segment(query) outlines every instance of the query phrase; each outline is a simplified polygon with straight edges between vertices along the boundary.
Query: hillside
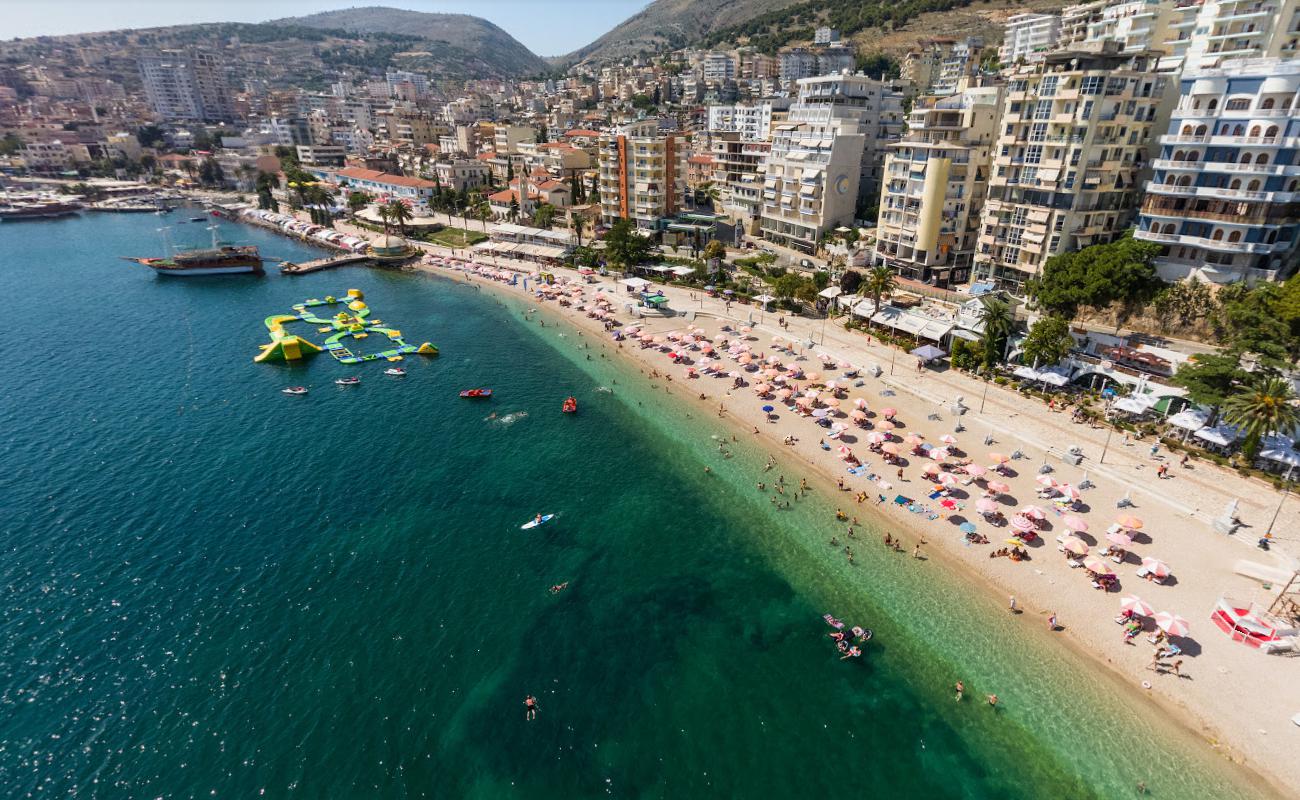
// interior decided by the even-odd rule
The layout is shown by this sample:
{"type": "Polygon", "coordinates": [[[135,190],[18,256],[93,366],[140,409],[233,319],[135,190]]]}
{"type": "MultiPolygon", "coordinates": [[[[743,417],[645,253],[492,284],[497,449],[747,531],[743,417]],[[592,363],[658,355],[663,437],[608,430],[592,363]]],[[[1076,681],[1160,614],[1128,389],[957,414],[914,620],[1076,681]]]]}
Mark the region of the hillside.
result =
{"type": "Polygon", "coordinates": [[[798,3],[801,0],[655,0],[648,6],[590,44],[557,60],[567,66],[583,61],[596,62],[613,61],[642,52],[677,49],[697,42],[716,31],[798,3]]]}
{"type": "Polygon", "coordinates": [[[436,43],[439,47],[428,52],[433,59],[443,61],[456,57],[482,63],[486,68],[482,77],[501,75],[531,75],[547,70],[548,64],[505,31],[489,21],[471,15],[430,13],[383,7],[363,7],[324,12],[305,16],[278,20],[270,24],[298,26],[324,30],[338,30],[365,35],[384,34],[415,38],[428,43],[436,43]]]}

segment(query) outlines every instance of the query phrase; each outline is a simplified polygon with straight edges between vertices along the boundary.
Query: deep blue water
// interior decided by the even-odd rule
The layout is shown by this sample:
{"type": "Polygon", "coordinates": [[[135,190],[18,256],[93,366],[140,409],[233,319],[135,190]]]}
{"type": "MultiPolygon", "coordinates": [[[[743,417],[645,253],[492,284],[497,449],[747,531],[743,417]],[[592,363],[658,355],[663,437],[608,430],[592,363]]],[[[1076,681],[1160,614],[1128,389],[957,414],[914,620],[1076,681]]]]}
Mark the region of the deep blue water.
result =
{"type": "MultiPolygon", "coordinates": [[[[447,280],[357,268],[297,277],[164,278],[117,257],[157,253],[159,217],[103,215],[42,223],[0,224],[0,274],[10,294],[0,426],[6,460],[0,483],[0,795],[124,798],[250,797],[800,797],[835,793],[922,798],[1105,797],[1147,780],[1160,796],[1246,796],[1237,785],[1141,708],[1095,712],[1109,691],[1060,649],[1017,638],[992,604],[937,573],[923,580],[899,559],[865,553],[857,570],[827,550],[824,512],[775,512],[752,492],[762,455],[735,445],[735,459],[718,458],[710,420],[685,418],[670,396],[646,392],[640,378],[554,324],[544,330],[486,292],[447,280]],[[383,377],[383,362],[344,368],[324,354],[302,365],[254,365],[266,315],[357,287],[380,319],[442,349],[440,358],[408,357],[406,379],[383,377]],[[819,617],[828,610],[877,629],[867,659],[840,663],[819,617]],[[1005,710],[951,700],[955,678],[1005,697],[1005,710]],[[521,703],[528,692],[540,697],[540,718],[526,724],[521,703]],[[537,511],[560,515],[535,532],[518,528],[537,511]],[[458,390],[491,385],[495,399],[466,402],[458,390]],[[579,416],[558,413],[566,394],[581,398],[579,416]],[[293,383],[311,387],[304,398],[279,393],[293,383]],[[331,383],[347,373],[364,378],[356,388],[331,383]]],[[[267,255],[301,261],[318,254],[259,229],[223,224],[224,237],[259,244],[267,255]]],[[[173,225],[177,242],[204,243],[201,224],[173,225]]]]}

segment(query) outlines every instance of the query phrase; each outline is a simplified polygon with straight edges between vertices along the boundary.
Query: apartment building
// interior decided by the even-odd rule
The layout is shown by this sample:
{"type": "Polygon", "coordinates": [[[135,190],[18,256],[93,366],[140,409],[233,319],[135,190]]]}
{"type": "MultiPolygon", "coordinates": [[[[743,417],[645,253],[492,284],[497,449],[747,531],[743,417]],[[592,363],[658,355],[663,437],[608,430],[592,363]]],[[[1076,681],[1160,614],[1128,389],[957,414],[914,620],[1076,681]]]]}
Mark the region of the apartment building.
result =
{"type": "Polygon", "coordinates": [[[1177,105],[1172,113],[1141,208],[1135,237],[1163,246],[1156,266],[1166,281],[1193,277],[1218,283],[1285,279],[1297,269],[1300,253],[1300,59],[1227,60],[1221,67],[1183,73],[1177,105]]]}
{"type": "Polygon", "coordinates": [[[1166,43],[1171,35],[1171,25],[1176,18],[1174,0],[1129,0],[1105,6],[1088,25],[1085,42],[1098,43],[1108,39],[1121,43],[1121,50],[1127,52],[1140,52],[1152,50],[1168,50],[1166,43]]]}
{"type": "Polygon", "coordinates": [[[474,159],[452,159],[452,160],[436,162],[433,166],[437,184],[445,188],[451,188],[458,192],[465,192],[490,185],[491,179],[491,170],[487,165],[474,159]]]}
{"type": "Polygon", "coordinates": [[[1217,67],[1226,60],[1256,57],[1279,58],[1293,58],[1300,55],[1300,2],[1296,0],[1203,0],[1199,2],[1178,4],[1170,11],[1169,34],[1164,47],[1168,55],[1161,68],[1174,72],[1199,70],[1217,67]]]}
{"type": "Polygon", "coordinates": [[[770,138],[773,115],[773,105],[769,102],[752,105],[717,105],[708,107],[707,128],[710,133],[738,133],[742,139],[752,141],[765,141],[770,138]]]}
{"type": "MultiPolygon", "coordinates": [[[[860,75],[834,74],[798,81],[798,100],[791,106],[790,117],[793,121],[796,109],[813,110],[831,108],[858,121],[860,132],[866,137],[860,163],[858,190],[858,206],[873,206],[879,195],[886,144],[902,137],[904,126],[902,110],[904,96],[901,85],[860,75]]],[[[774,142],[773,152],[779,150],[774,142]]]]}
{"type": "Polygon", "coordinates": [[[1041,57],[1042,53],[1055,46],[1059,35],[1061,21],[1059,16],[1033,13],[1012,15],[1006,22],[1003,43],[999,50],[999,62],[1004,65],[1013,65],[1023,61],[1030,61],[1041,57]]]}
{"type": "Polygon", "coordinates": [[[736,80],[737,70],[736,60],[731,53],[721,52],[706,52],[699,58],[699,68],[701,76],[706,82],[717,83],[736,80]]]}
{"type": "Polygon", "coordinates": [[[983,47],[983,41],[975,37],[959,40],[947,36],[923,40],[903,57],[900,66],[900,79],[913,86],[919,95],[944,95],[956,93],[969,86],[970,78],[978,71],[979,57],[983,47]]]}
{"type": "Polygon", "coordinates": [[[235,119],[233,96],[228,85],[220,62],[215,54],[196,48],[185,50],[164,50],[140,56],[138,63],[147,99],[151,108],[159,118],[167,121],[230,122],[235,119]]]}
{"type": "Polygon", "coordinates": [[[889,267],[903,277],[944,288],[967,283],[971,275],[994,138],[998,135],[1003,93],[1001,87],[981,87],[948,96],[926,96],[918,98],[908,118],[908,132],[900,142],[889,145],[884,168],[885,180],[879,205],[875,262],[889,267]]]}
{"type": "Polygon", "coordinates": [[[710,153],[713,165],[712,181],[719,187],[723,208],[743,223],[749,231],[756,232],[756,223],[761,211],[762,171],[765,160],[771,151],[771,142],[752,140],[737,132],[711,133],[710,153]]]}
{"type": "Polygon", "coordinates": [[[1092,26],[1102,19],[1109,4],[1109,0],[1093,0],[1095,1],[1064,7],[1060,13],[1060,23],[1055,46],[1061,48],[1073,48],[1088,42],[1092,26]]]}
{"type": "Polygon", "coordinates": [[[1134,215],[1140,182],[1145,178],[1154,131],[1163,129],[1167,76],[1156,72],[1157,54],[1124,54],[1113,43],[1100,51],[1059,51],[1045,54],[1042,60],[1010,70],[975,257],[975,279],[993,281],[1000,287],[1019,292],[1024,281],[1038,274],[1051,255],[1113,240],[1127,227],[1134,215]]]}
{"type": "Polygon", "coordinates": [[[494,148],[497,154],[502,156],[519,154],[519,144],[526,142],[532,143],[536,141],[537,133],[531,126],[500,124],[495,127],[494,134],[494,148]]]}
{"type": "Polygon", "coordinates": [[[660,220],[674,215],[686,190],[686,160],[689,148],[686,135],[675,132],[660,133],[658,120],[650,119],[619,126],[601,134],[598,141],[598,174],[602,223],[610,226],[620,219],[632,220],[639,229],[653,230],[658,228],[660,220]]]}

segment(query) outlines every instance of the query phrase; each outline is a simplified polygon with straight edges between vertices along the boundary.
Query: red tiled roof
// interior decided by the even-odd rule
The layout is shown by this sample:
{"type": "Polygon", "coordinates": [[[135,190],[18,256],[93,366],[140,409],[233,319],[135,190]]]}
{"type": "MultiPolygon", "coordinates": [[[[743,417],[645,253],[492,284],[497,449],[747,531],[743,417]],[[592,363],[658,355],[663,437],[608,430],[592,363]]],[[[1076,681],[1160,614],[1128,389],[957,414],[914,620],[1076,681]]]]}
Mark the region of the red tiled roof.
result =
{"type": "Polygon", "coordinates": [[[598,137],[602,134],[598,131],[587,129],[572,129],[564,133],[564,137],[598,137]]]}
{"type": "Polygon", "coordinates": [[[567,185],[564,181],[552,179],[536,185],[538,189],[546,191],[553,191],[557,189],[568,189],[567,185]]]}
{"type": "Polygon", "coordinates": [[[695,164],[709,165],[714,163],[713,157],[709,155],[693,155],[687,158],[688,163],[695,164]]]}
{"type": "MultiPolygon", "coordinates": [[[[488,196],[489,201],[504,205],[510,203],[512,199],[518,201],[520,197],[519,191],[516,187],[492,194],[488,196]]],[[[529,191],[528,198],[535,200],[540,199],[540,195],[534,191],[529,191]]]]}
{"type": "Polygon", "coordinates": [[[496,151],[485,151],[485,152],[477,154],[476,158],[481,161],[489,161],[496,158],[496,151]]]}
{"type": "Polygon", "coordinates": [[[417,188],[424,188],[431,189],[437,187],[434,182],[423,179],[390,174],[375,170],[356,168],[345,168],[336,173],[337,177],[370,181],[378,183],[417,188]]]}

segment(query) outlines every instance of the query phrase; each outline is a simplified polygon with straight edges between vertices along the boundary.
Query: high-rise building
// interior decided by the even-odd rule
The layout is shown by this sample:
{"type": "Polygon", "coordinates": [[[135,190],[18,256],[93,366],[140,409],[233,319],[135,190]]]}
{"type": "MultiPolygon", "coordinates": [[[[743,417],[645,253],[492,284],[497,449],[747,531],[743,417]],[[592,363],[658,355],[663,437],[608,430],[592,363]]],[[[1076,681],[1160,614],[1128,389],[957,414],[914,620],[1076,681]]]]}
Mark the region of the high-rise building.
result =
{"type": "Polygon", "coordinates": [[[717,105],[708,107],[707,127],[710,133],[738,133],[742,139],[752,141],[767,141],[770,137],[773,114],[773,105],[768,102],[751,105],[717,105]]]}
{"type": "Polygon", "coordinates": [[[153,110],[161,119],[169,121],[230,122],[235,119],[233,99],[219,60],[214,54],[197,48],[185,50],[167,50],[142,55],[139,59],[139,66],[146,95],[153,110]]]}
{"type": "MultiPolygon", "coordinates": [[[[861,75],[833,74],[798,81],[798,101],[790,107],[792,120],[796,108],[817,109],[832,107],[846,116],[858,120],[860,132],[866,137],[861,158],[858,191],[859,206],[873,206],[879,195],[886,144],[900,138],[904,128],[902,109],[904,96],[900,85],[861,75]]],[[[774,152],[778,149],[774,142],[774,152]]]]}
{"type": "Polygon", "coordinates": [[[712,180],[721,190],[723,208],[735,216],[752,224],[760,216],[762,183],[761,169],[771,149],[769,141],[748,139],[738,132],[723,132],[715,133],[711,131],[710,151],[713,162],[712,180]]]}
{"type": "Polygon", "coordinates": [[[1160,151],[1152,180],[1147,185],[1135,237],[1163,246],[1156,266],[1165,280],[1193,277],[1218,283],[1285,279],[1300,265],[1300,103],[1300,59],[1227,60],[1220,68],[1183,73],[1178,102],[1172,113],[1167,134],[1160,138],[1160,151]]]}
{"type": "Polygon", "coordinates": [[[1166,42],[1171,36],[1171,23],[1176,19],[1174,0],[1124,0],[1103,8],[1087,25],[1087,32],[1083,42],[1098,43],[1107,40],[1118,41],[1125,52],[1140,52],[1152,50],[1168,50],[1166,42]]]}
{"type": "Polygon", "coordinates": [[[1173,72],[1198,70],[1217,67],[1226,59],[1261,57],[1293,58],[1300,54],[1300,2],[1293,0],[1201,0],[1201,2],[1179,3],[1170,11],[1169,34],[1164,46],[1168,56],[1162,63],[1162,69],[1173,72]]]}
{"type": "Polygon", "coordinates": [[[1092,0],[1094,1],[1065,7],[1060,11],[1060,22],[1055,43],[1055,47],[1066,48],[1076,47],[1089,40],[1089,34],[1092,26],[1102,18],[1110,0],[1092,0]]]}
{"type": "Polygon", "coordinates": [[[1002,107],[1002,88],[984,86],[946,97],[926,96],[917,99],[908,118],[908,132],[901,141],[890,145],[884,162],[885,181],[880,198],[875,263],[886,265],[904,277],[943,288],[969,282],[990,166],[990,154],[1002,107]]]}
{"type": "Polygon", "coordinates": [[[1042,54],[1056,45],[1059,34],[1061,20],[1059,16],[1033,13],[1015,14],[1006,21],[1003,44],[999,50],[999,61],[1004,65],[1014,65],[1021,61],[1030,61],[1040,58],[1042,54]]]}
{"type": "Polygon", "coordinates": [[[702,78],[707,82],[716,83],[735,80],[737,76],[736,60],[731,53],[723,52],[707,52],[700,57],[699,66],[702,78]]]}
{"type": "Polygon", "coordinates": [[[983,41],[976,37],[959,40],[949,37],[936,37],[922,40],[903,57],[900,67],[901,80],[913,86],[918,95],[946,95],[961,91],[969,85],[969,80],[978,70],[980,53],[983,47],[983,41]]]}
{"type": "Polygon", "coordinates": [[[1025,280],[1039,274],[1047,258],[1055,254],[1113,240],[1133,219],[1140,182],[1145,176],[1154,128],[1169,108],[1161,106],[1169,77],[1156,71],[1157,54],[1124,54],[1112,43],[1099,52],[1078,50],[1050,52],[1041,60],[1010,71],[975,258],[975,279],[990,280],[1005,288],[1019,290],[1025,280]]]}
{"type": "Polygon", "coordinates": [[[611,225],[620,219],[632,220],[640,229],[658,229],[660,220],[675,214],[686,189],[686,162],[688,147],[686,135],[674,132],[660,133],[658,120],[648,119],[620,126],[601,134],[598,146],[598,159],[601,217],[604,224],[611,225]]]}

